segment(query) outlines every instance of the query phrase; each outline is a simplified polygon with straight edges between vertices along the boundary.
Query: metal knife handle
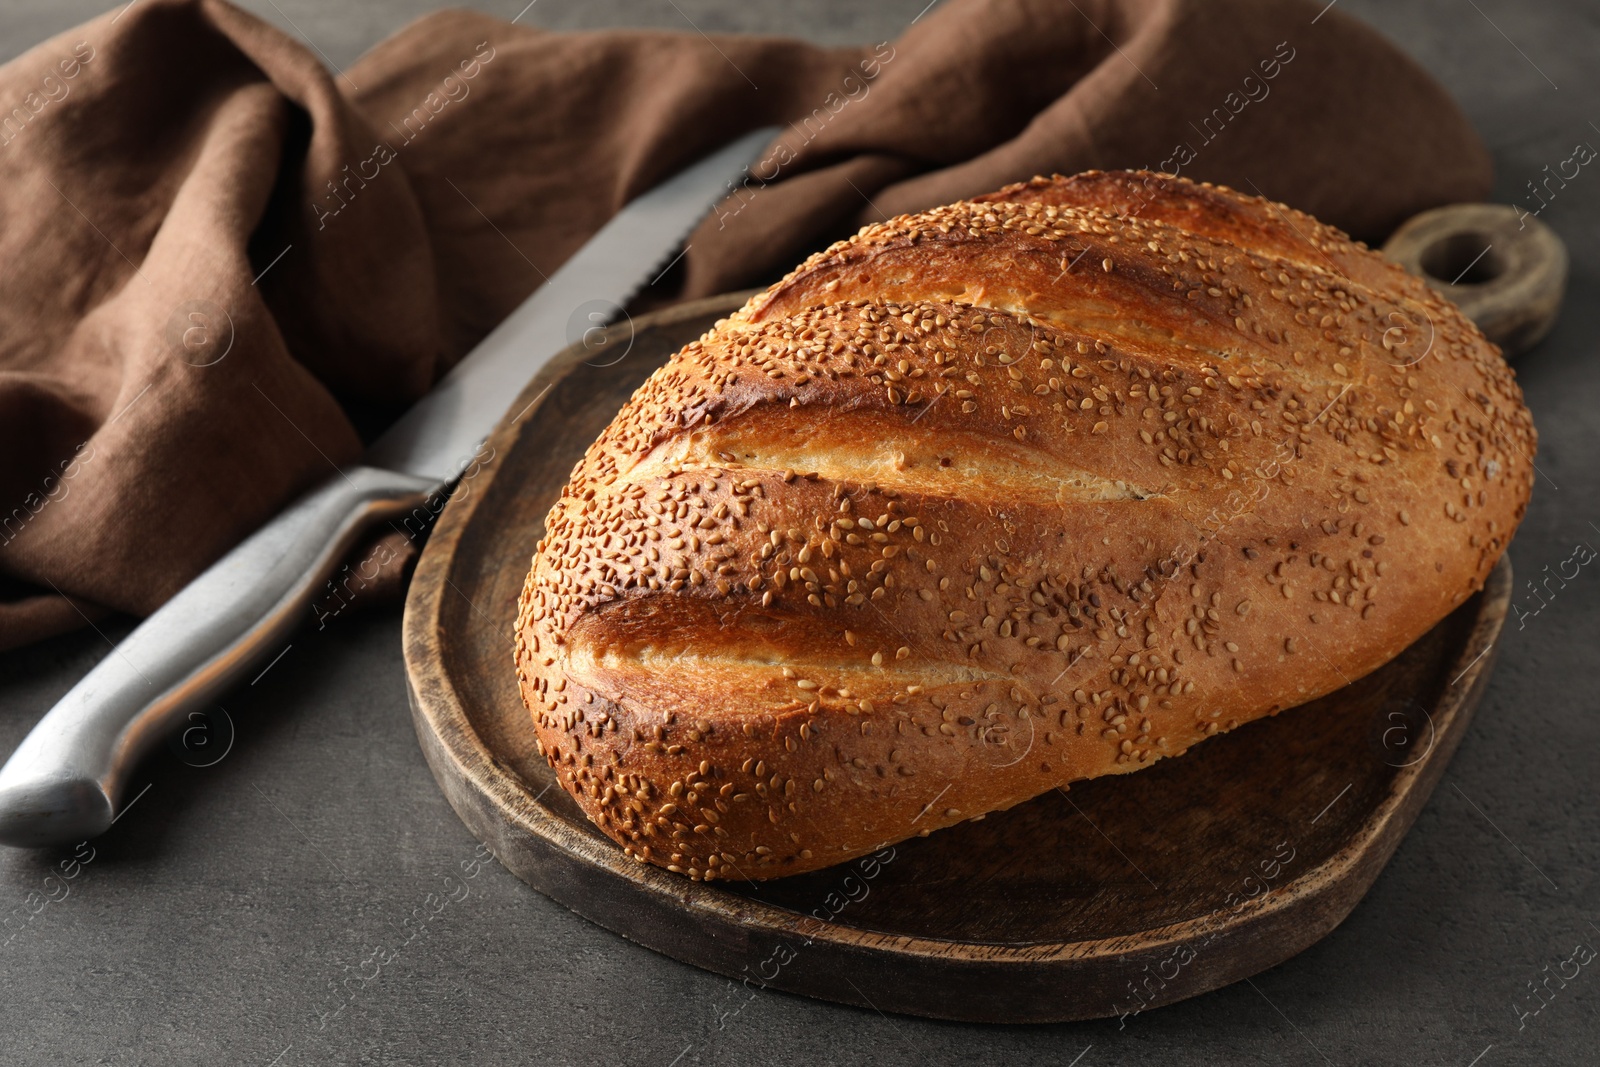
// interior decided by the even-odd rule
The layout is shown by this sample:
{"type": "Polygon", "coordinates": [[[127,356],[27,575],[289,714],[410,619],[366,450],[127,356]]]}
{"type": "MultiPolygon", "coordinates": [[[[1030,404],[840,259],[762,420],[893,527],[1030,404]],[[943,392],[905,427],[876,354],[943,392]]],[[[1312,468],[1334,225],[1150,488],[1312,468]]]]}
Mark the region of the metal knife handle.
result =
{"type": "Polygon", "coordinates": [[[28,847],[68,844],[100,834],[110,827],[132,768],[188,711],[209,701],[267,654],[277,651],[288,634],[308,618],[308,609],[330,574],[372,521],[409,513],[440,486],[435,481],[358,465],[340,471],[245,540],[143,622],[44,716],[0,771],[0,844],[28,847]]]}

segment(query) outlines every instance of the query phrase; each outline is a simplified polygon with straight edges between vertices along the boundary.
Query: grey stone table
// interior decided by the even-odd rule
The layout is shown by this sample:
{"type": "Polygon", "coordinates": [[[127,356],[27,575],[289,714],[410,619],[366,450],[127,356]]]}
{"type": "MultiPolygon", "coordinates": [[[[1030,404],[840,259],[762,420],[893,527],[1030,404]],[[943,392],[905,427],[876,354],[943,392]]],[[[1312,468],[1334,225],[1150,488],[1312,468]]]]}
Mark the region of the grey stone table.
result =
{"type": "MultiPolygon", "coordinates": [[[[927,1022],[764,992],[719,1028],[719,1014],[735,1006],[730,983],[625,942],[533,892],[497,865],[473,866],[475,842],[442,799],[418,751],[406,708],[397,611],[338,619],[323,632],[305,632],[265,676],[225,701],[238,733],[226,758],[203,769],[160,755],[143,772],[150,786],[88,856],[0,850],[0,1061],[9,1064],[611,1063],[663,1067],[740,1063],[1297,1064],[1507,1065],[1600,1063],[1600,960],[1533,1001],[1529,984],[1556,972],[1578,943],[1600,947],[1600,792],[1594,667],[1600,662],[1600,568],[1588,568],[1523,625],[1509,623],[1493,683],[1443,783],[1365,902],[1325,941],[1257,979],[1129,1021],[1006,1028],[927,1022]],[[376,952],[389,961],[371,983],[352,978],[376,952]],[[65,860],[74,878],[46,882],[65,860]]],[[[1421,59],[1456,95],[1495,153],[1499,200],[1513,202],[1582,140],[1600,146],[1600,14],[1593,3],[1505,0],[1342,0],[1421,59]]],[[[1600,433],[1600,247],[1600,172],[1583,171],[1543,210],[1574,256],[1570,295],[1556,333],[1518,367],[1542,436],[1537,494],[1511,554],[1522,578],[1564,561],[1580,540],[1600,545],[1600,476],[1591,457],[1600,433]]],[[[894,36],[928,0],[539,0],[522,19],[552,29],[620,25],[788,33],[840,44],[894,36]]],[[[0,746],[7,750],[109,647],[92,631],[0,657],[0,746]]],[[[247,5],[343,65],[436,1],[249,0],[247,5]]],[[[10,56],[97,13],[95,0],[8,0],[0,10],[0,54],[10,56]]],[[[526,0],[478,0],[477,5],[509,19],[526,0]]]]}

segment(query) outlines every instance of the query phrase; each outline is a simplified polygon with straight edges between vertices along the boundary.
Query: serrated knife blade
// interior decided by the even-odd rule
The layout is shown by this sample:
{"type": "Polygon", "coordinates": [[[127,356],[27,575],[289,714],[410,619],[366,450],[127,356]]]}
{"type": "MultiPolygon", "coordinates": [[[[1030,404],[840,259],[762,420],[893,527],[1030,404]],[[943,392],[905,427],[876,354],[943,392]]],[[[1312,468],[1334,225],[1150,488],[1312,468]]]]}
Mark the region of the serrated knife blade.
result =
{"type": "Polygon", "coordinates": [[[557,353],[569,345],[567,322],[580,306],[598,302],[619,308],[660,269],[711,207],[779,132],[774,126],[751,132],[631,201],[448,374],[441,382],[371,446],[364,461],[372,466],[443,480],[454,477],[506,410],[507,403],[557,353]]]}

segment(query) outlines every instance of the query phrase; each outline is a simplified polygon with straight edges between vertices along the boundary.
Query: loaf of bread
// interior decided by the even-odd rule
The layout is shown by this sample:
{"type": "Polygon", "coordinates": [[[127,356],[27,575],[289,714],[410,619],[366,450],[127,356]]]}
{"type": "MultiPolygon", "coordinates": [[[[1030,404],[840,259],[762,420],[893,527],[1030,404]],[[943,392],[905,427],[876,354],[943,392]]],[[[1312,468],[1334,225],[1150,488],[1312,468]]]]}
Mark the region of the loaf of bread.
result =
{"type": "Polygon", "coordinates": [[[1138,770],[1243,723],[1313,699],[1383,665],[1481,586],[1519,524],[1530,494],[1535,432],[1509,368],[1471,323],[1418,280],[1333,229],[1282,205],[1162,174],[1096,173],[1026,182],[981,198],[877,224],[817,255],[680,352],[646,382],[581,461],[548,519],[521,602],[514,659],[546,761],[597,826],[636,858],[699,879],[764,879],[819,868],[1010,806],[1076,780],[1138,770]]]}

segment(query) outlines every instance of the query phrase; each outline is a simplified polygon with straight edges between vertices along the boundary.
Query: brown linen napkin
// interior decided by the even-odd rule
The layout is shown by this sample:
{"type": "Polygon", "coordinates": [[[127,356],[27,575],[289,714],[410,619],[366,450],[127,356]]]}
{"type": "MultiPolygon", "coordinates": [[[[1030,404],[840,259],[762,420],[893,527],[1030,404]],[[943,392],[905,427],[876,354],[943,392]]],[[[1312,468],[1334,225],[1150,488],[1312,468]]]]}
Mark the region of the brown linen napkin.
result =
{"type": "MultiPolygon", "coordinates": [[[[892,42],[833,50],[785,39],[646,32],[548,33],[457,10],[434,14],[401,31],[343,73],[331,74],[308,47],[222,0],[143,0],[100,17],[0,68],[0,578],[0,648],[37,640],[110,609],[147,614],[298,493],[360,455],[363,440],[421,394],[628,199],[740,133],[765,122],[787,125],[783,139],[693,237],[683,263],[656,288],[684,298],[756,284],[865,222],[986,192],[1036,173],[1143,165],[1282,199],[1369,240],[1430,205],[1481,198],[1491,185],[1487,153],[1441,87],[1376,34],[1341,12],[1290,0],[948,0],[892,42]]],[[[362,574],[397,573],[404,540],[370,559],[362,574]]]]}

